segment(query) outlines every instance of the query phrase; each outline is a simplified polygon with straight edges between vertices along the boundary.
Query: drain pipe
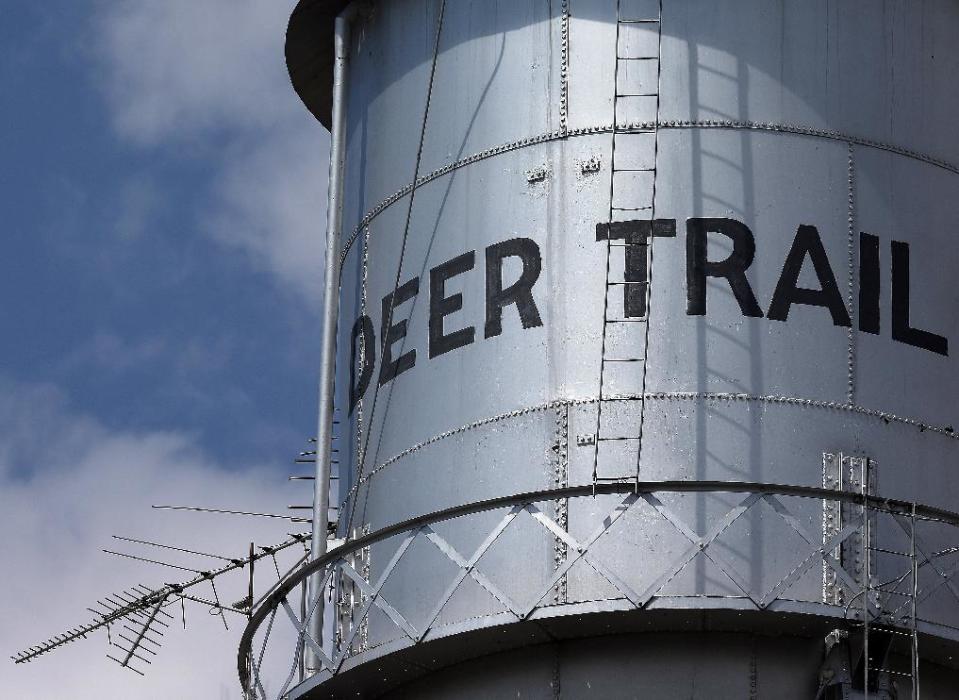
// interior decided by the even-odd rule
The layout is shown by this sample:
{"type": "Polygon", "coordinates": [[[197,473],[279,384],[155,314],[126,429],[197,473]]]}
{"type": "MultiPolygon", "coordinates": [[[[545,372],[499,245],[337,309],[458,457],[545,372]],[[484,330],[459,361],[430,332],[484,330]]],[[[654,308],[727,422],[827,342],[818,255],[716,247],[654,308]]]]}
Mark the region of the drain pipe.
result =
{"type": "MultiPolygon", "coordinates": [[[[311,559],[318,559],[327,552],[329,496],[334,414],[334,388],[339,279],[339,261],[343,198],[343,187],[345,160],[345,126],[347,87],[351,38],[351,25],[363,3],[353,2],[335,19],[334,42],[333,88],[325,266],[323,314],[322,318],[323,332],[319,378],[319,405],[316,450],[316,470],[314,483],[313,520],[311,546],[311,559]]],[[[323,642],[324,602],[323,598],[324,576],[320,572],[309,580],[309,601],[317,601],[307,631],[322,649],[323,642]]],[[[307,674],[311,676],[321,669],[319,656],[307,645],[304,651],[307,674]]]]}

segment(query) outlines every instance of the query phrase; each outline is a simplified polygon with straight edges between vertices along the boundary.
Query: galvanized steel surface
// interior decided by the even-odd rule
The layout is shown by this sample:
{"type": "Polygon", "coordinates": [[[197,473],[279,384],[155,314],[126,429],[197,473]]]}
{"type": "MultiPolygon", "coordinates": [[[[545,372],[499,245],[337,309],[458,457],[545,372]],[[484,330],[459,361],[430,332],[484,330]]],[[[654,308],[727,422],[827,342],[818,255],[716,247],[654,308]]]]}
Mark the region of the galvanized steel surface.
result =
{"type": "MultiPolygon", "coordinates": [[[[379,529],[421,514],[510,494],[614,480],[742,481],[819,487],[824,484],[823,455],[843,453],[870,458],[879,495],[951,510],[959,493],[955,353],[959,328],[954,280],[959,258],[951,239],[959,208],[959,141],[956,137],[959,7],[954,1],[872,2],[609,0],[446,2],[438,46],[439,0],[379,1],[357,29],[350,89],[336,405],[349,420],[340,433],[341,533],[379,529]],[[384,354],[401,363],[383,373],[384,354]]],[[[532,525],[487,557],[487,571],[523,569],[511,582],[521,588],[549,578],[569,559],[561,537],[532,525]]],[[[764,510],[751,511],[729,545],[737,574],[758,591],[791,553],[764,510]]],[[[556,499],[543,510],[563,530],[579,538],[599,507],[587,499],[556,499]]],[[[552,590],[555,603],[605,599],[610,592],[594,579],[570,570],[552,590]]],[[[716,494],[695,497],[680,509],[693,532],[700,534],[733,504],[716,494]]],[[[398,599],[415,606],[431,564],[426,553],[410,552],[412,564],[398,599]]],[[[689,586],[698,596],[730,596],[728,581],[699,568],[689,586]]],[[[667,566],[670,553],[652,548],[643,557],[652,570],[667,566]]],[[[370,558],[373,581],[390,562],[373,550],[370,558]]],[[[477,524],[462,522],[450,537],[468,538],[477,524]]],[[[656,537],[639,522],[630,538],[656,537]]],[[[634,549],[621,542],[618,556],[627,561],[634,549]]]]}
{"type": "MultiPolygon", "coordinates": [[[[880,492],[948,507],[957,487],[949,462],[955,458],[954,360],[891,339],[889,252],[892,240],[911,243],[911,324],[948,337],[956,331],[950,269],[958,263],[949,244],[959,148],[949,128],[959,100],[947,82],[956,59],[943,27],[957,20],[953,2],[929,3],[882,18],[856,2],[827,7],[793,3],[664,3],[659,112],[615,122],[635,133],[614,133],[615,90],[617,2],[549,3],[449,3],[416,196],[399,284],[419,277],[418,295],[394,309],[394,323],[406,320],[405,336],[392,346],[393,357],[414,350],[415,365],[378,389],[376,375],[352,415],[354,440],[340,440],[357,498],[344,509],[374,528],[431,508],[552,484],[556,410],[568,405],[572,437],[594,433],[633,437],[641,410],[647,423],[638,478],[739,478],[819,485],[823,451],[867,453],[881,464],[880,492]],[[786,321],[745,317],[723,278],[710,278],[705,316],[688,316],[686,219],[694,217],[733,218],[751,229],[757,250],[746,277],[765,316],[799,225],[815,226],[854,328],[839,327],[823,307],[792,304],[786,321]],[[677,238],[653,239],[648,348],[639,327],[623,338],[624,352],[647,360],[616,372],[602,364],[607,244],[596,240],[595,225],[610,219],[610,195],[637,212],[613,211],[614,218],[652,218],[676,219],[677,238]],[[536,241],[543,269],[531,291],[543,325],[524,329],[514,307],[504,307],[502,335],[483,338],[486,296],[483,257],[485,247],[518,236],[536,241]],[[446,329],[475,328],[472,344],[429,359],[429,269],[474,250],[474,268],[447,281],[448,293],[462,293],[462,308],[443,318],[446,329]],[[881,333],[859,331],[859,231],[879,236],[881,248],[881,333]],[[607,370],[604,392],[636,399],[606,414],[618,424],[596,427],[601,368],[607,370]],[[619,158],[655,168],[657,200],[652,202],[652,173],[610,172],[614,137],[619,158]],[[497,472],[514,455],[528,455],[527,469],[497,472]],[[378,390],[377,416],[367,415],[378,390]]],[[[347,411],[352,323],[366,313],[374,329],[378,376],[382,357],[382,303],[396,276],[438,5],[424,1],[380,3],[364,26],[351,96],[346,229],[355,233],[344,253],[338,403],[347,411]]],[[[635,478],[638,448],[601,454],[600,476],[635,478]]],[[[569,483],[591,481],[594,454],[574,445],[569,448],[569,483]]],[[[722,260],[729,238],[710,233],[708,259],[722,260]]],[[[821,287],[807,259],[796,287],[821,287]]],[[[621,42],[619,53],[650,50],[641,37],[621,42]]],[[[622,249],[613,249],[610,282],[623,273],[622,249]]],[[[611,289],[609,316],[622,312],[619,289],[611,289]]]]}

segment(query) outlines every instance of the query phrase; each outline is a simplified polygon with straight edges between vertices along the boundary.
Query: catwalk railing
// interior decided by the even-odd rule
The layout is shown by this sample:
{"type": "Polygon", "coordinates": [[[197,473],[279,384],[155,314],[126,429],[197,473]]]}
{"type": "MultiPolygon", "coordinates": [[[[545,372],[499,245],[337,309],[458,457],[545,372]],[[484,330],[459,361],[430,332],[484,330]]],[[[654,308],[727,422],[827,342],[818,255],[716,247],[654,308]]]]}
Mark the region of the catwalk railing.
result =
{"type": "Polygon", "coordinates": [[[283,580],[259,601],[241,640],[237,665],[243,689],[249,698],[283,698],[304,678],[303,651],[309,647],[323,665],[309,681],[312,687],[377,658],[441,638],[511,623],[544,621],[561,616],[644,609],[724,609],[804,613],[836,619],[836,628],[864,632],[867,650],[864,673],[870,675],[868,647],[869,630],[896,631],[904,646],[896,656],[900,667],[877,669],[910,679],[912,697],[918,697],[918,640],[921,633],[959,642],[959,513],[869,495],[819,488],[748,483],[682,481],[585,485],[502,497],[427,514],[354,538],[283,580]],[[320,644],[307,631],[320,601],[302,599],[303,582],[314,573],[323,577],[322,593],[337,590],[336,604],[330,605],[336,633],[320,644]],[[561,527],[551,513],[560,501],[568,508],[570,528],[561,527]],[[565,546],[565,557],[553,558],[555,541],[565,546]],[[266,655],[280,654],[281,664],[265,664],[266,655]]]}

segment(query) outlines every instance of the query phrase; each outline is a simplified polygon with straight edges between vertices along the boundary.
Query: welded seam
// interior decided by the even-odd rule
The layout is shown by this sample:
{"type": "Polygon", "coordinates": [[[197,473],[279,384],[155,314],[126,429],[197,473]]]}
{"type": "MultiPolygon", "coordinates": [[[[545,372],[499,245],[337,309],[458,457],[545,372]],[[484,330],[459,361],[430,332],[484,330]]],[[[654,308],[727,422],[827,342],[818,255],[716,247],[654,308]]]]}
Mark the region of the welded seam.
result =
{"type": "Polygon", "coordinates": [[[561,58],[560,81],[560,130],[563,135],[568,135],[568,70],[569,48],[569,0],[562,0],[561,19],[561,58]]]}
{"type": "Polygon", "coordinates": [[[847,306],[852,317],[851,322],[847,330],[847,402],[852,406],[855,402],[856,375],[855,370],[855,324],[858,316],[854,302],[855,270],[855,203],[854,182],[855,174],[854,147],[852,143],[847,143],[847,226],[848,230],[847,247],[848,278],[847,287],[847,306]]]}
{"type": "Polygon", "coordinates": [[[887,423],[898,423],[911,426],[923,431],[933,432],[959,441],[959,435],[952,426],[939,426],[928,424],[916,419],[889,412],[853,404],[776,395],[754,395],[742,393],[708,392],[652,392],[645,395],[645,399],[662,400],[699,400],[740,401],[791,405],[807,408],[815,408],[847,412],[883,420],[887,423]]]}
{"type": "MultiPolygon", "coordinates": [[[[952,426],[939,426],[926,423],[919,420],[884,411],[846,403],[777,395],[755,395],[743,393],[711,392],[648,392],[642,395],[628,394],[604,397],[602,401],[623,400],[695,401],[699,400],[737,402],[750,402],[766,404],[797,406],[803,408],[824,409],[856,414],[881,420],[888,424],[896,423],[917,428],[921,432],[931,432],[959,441],[959,435],[952,426]]],[[[343,502],[345,504],[362,484],[367,482],[374,475],[406,457],[431,445],[457,435],[492,424],[561,407],[571,407],[595,404],[601,401],[599,397],[561,399],[510,411],[475,421],[441,433],[409,447],[378,465],[353,486],[343,502]]]]}
{"type": "MultiPolygon", "coordinates": [[[[560,406],[556,408],[554,447],[553,483],[555,488],[565,488],[568,484],[568,436],[569,406],[560,406]]],[[[568,499],[562,498],[554,501],[556,523],[564,530],[568,532],[568,499]]],[[[560,569],[566,561],[568,554],[566,543],[560,537],[554,537],[554,571],[560,569]]],[[[564,574],[556,583],[553,590],[553,599],[556,604],[565,603],[567,599],[567,578],[564,574]]]]}
{"type": "Polygon", "coordinates": [[[433,444],[468,431],[495,423],[564,406],[586,405],[597,402],[597,397],[587,399],[566,399],[530,406],[478,420],[436,435],[409,447],[378,465],[360,480],[350,491],[347,495],[344,504],[355,492],[358,486],[368,481],[370,477],[409,455],[433,444]]]}
{"type": "MultiPolygon", "coordinates": [[[[959,165],[893,144],[871,140],[832,130],[816,129],[795,125],[760,122],[724,120],[669,120],[660,122],[651,121],[630,123],[620,127],[618,131],[645,131],[657,129],[683,129],[696,128],[767,131],[823,138],[882,150],[920,161],[959,175],[959,165]]],[[[444,166],[416,179],[379,203],[363,217],[346,240],[340,258],[341,267],[361,230],[387,208],[417,188],[458,169],[483,160],[516,150],[565,138],[610,133],[614,131],[614,125],[608,124],[567,130],[562,129],[518,140],[490,148],[444,166]]]]}
{"type": "Polygon", "coordinates": [[[568,136],[580,136],[607,133],[612,131],[612,126],[603,126],[599,127],[587,127],[565,131],[559,130],[499,145],[471,155],[435,170],[419,178],[413,183],[407,185],[385,199],[364,216],[345,243],[341,255],[341,266],[348,254],[359,232],[388,207],[395,203],[414,190],[440,177],[460,168],[501,154],[531,146],[562,139],[568,136]]]}
{"type": "Polygon", "coordinates": [[[914,151],[894,144],[864,138],[833,130],[817,129],[795,125],[763,122],[721,120],[706,120],[696,121],[672,120],[661,124],[662,128],[709,128],[759,130],[810,136],[840,141],[887,151],[927,163],[959,175],[959,165],[954,164],[921,152],[914,151]]]}
{"type": "MultiPolygon", "coordinates": [[[[360,314],[364,316],[367,312],[368,290],[368,281],[370,242],[371,234],[368,225],[364,231],[361,285],[360,314]]],[[[360,396],[355,407],[356,421],[356,448],[357,462],[362,464],[364,459],[363,450],[363,410],[364,400],[360,396]]],[[[367,340],[365,336],[358,355],[358,366],[351,369],[359,374],[365,365],[366,354],[369,350],[367,346],[367,340]]],[[[342,479],[339,483],[343,483],[342,479]]]]}
{"type": "MultiPolygon", "coordinates": [[[[560,100],[559,110],[560,120],[560,132],[568,136],[568,81],[569,59],[569,0],[562,0],[560,25],[561,33],[560,100]]],[[[564,487],[568,485],[568,407],[557,407],[555,443],[555,459],[553,479],[556,487],[564,487]]],[[[563,529],[567,529],[568,499],[559,499],[554,502],[556,521],[563,529]]],[[[566,543],[557,536],[554,540],[554,566],[557,570],[565,562],[567,555],[566,543]]],[[[554,603],[559,604],[565,602],[567,595],[565,575],[554,587],[554,603]]],[[[558,672],[553,685],[554,697],[559,697],[559,681],[558,672]]]]}

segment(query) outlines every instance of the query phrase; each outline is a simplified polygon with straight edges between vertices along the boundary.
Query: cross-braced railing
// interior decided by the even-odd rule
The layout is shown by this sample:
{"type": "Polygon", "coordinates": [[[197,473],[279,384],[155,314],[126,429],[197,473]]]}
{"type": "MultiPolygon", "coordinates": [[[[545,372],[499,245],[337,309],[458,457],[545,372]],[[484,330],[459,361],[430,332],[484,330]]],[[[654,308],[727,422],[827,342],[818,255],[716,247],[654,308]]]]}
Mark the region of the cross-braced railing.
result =
{"type": "Polygon", "coordinates": [[[309,647],[322,666],[315,671],[321,682],[372,659],[461,631],[524,621],[545,620],[583,602],[608,604],[610,610],[650,609],[667,600],[671,607],[701,608],[705,596],[713,608],[805,612],[839,618],[839,624],[865,629],[900,630],[911,640],[908,671],[888,671],[912,678],[913,696],[918,697],[918,630],[959,641],[959,514],[872,496],[817,488],[729,482],[652,482],[599,484],[521,494],[455,507],[402,522],[350,541],[293,573],[260,601],[243,636],[238,657],[240,679],[248,698],[285,698],[297,677],[303,681],[303,651],[309,647]],[[490,552],[514,528],[520,517],[538,524],[540,537],[565,544],[567,556],[551,566],[532,595],[518,593],[519,582],[508,576],[505,585],[490,552]],[[310,576],[322,577],[325,592],[335,585],[353,585],[361,592],[350,628],[335,641],[313,639],[308,621],[323,607],[321,597],[299,601],[296,611],[290,599],[310,576]],[[400,568],[414,547],[428,543],[454,571],[432,600],[416,600],[416,607],[430,611],[415,618],[404,611],[423,590],[416,582],[441,576],[439,568],[400,568]],[[592,507],[608,505],[591,529],[577,536],[548,513],[560,498],[592,507]],[[459,609],[460,619],[447,619],[453,597],[470,580],[501,610],[495,613],[459,609]],[[855,504],[859,512],[836,532],[812,526],[825,501],[855,504]],[[555,600],[556,585],[585,566],[606,591],[581,585],[577,600],[555,600]],[[355,551],[387,543],[393,551],[382,566],[365,576],[353,566],[355,551]],[[456,545],[441,530],[453,521],[489,528],[475,546],[456,545]],[[642,550],[628,533],[655,526],[666,529],[672,546],[642,550]],[[692,595],[671,589],[680,577],[701,563],[710,569],[692,595]],[[786,566],[764,562],[752,539],[787,537],[771,544],[788,561],[786,566]],[[279,645],[288,673],[267,672],[264,660],[272,638],[279,645]],[[842,562],[837,554],[854,535],[862,544],[856,558],[842,562]],[[826,593],[820,582],[824,566],[843,594],[826,593]],[[279,643],[275,631],[278,617],[293,624],[279,643]],[[703,498],[715,499],[712,518],[703,518],[703,498]],[[641,509],[645,521],[623,525],[623,518],[641,509]],[[367,627],[374,610],[381,622],[374,630],[367,627]],[[282,683],[269,693],[267,677],[282,683]],[[361,628],[369,639],[356,644],[361,628]]]}

